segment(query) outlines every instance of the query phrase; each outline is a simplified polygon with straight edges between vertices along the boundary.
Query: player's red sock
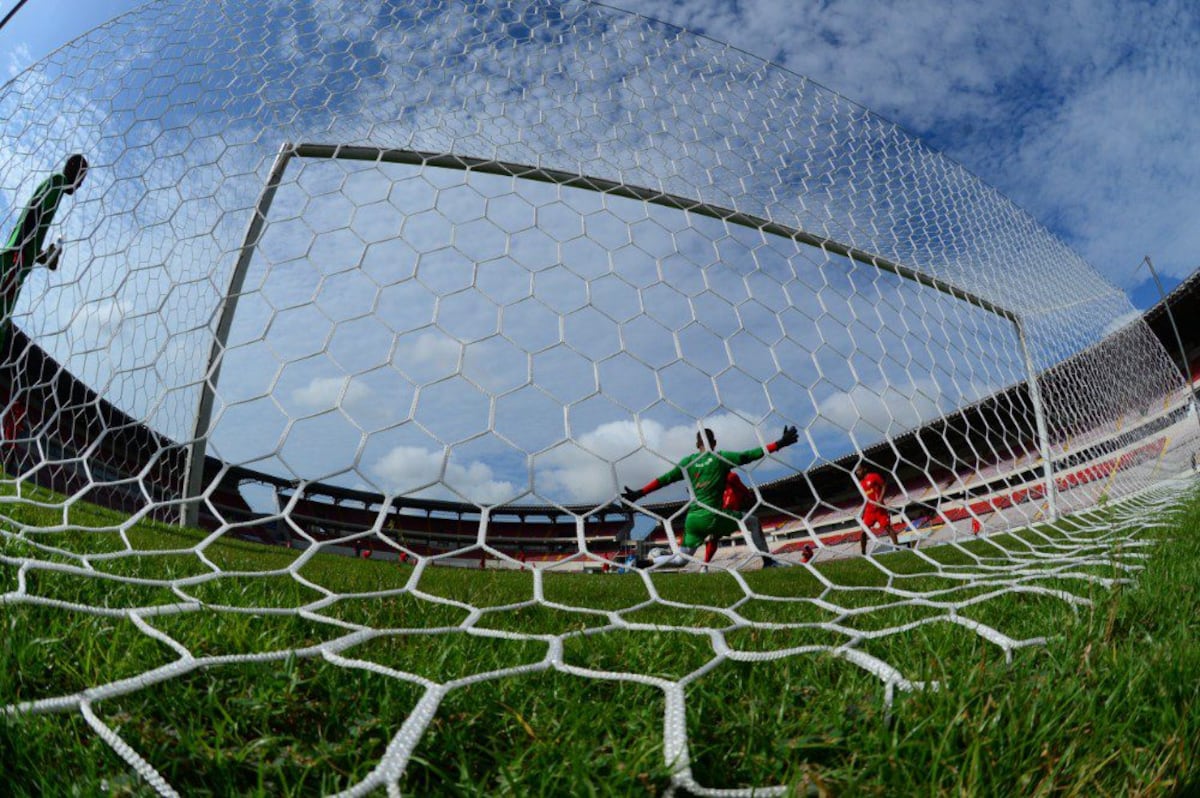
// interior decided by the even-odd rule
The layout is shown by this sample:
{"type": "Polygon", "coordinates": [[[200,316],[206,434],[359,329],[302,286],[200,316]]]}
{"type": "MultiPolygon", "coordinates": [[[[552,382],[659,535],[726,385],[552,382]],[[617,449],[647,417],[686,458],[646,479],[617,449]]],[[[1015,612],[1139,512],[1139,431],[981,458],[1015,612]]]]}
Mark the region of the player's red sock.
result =
{"type": "Polygon", "coordinates": [[[711,539],[706,541],[705,547],[704,560],[705,563],[710,562],[717,548],[717,542],[711,539]]]}
{"type": "Polygon", "coordinates": [[[0,388],[0,427],[0,434],[6,444],[13,440],[15,429],[12,410],[9,406],[12,398],[8,390],[0,388]]]}
{"type": "Polygon", "coordinates": [[[3,414],[3,437],[5,442],[11,444],[19,437],[20,429],[26,414],[25,406],[18,400],[14,400],[3,414]]]}

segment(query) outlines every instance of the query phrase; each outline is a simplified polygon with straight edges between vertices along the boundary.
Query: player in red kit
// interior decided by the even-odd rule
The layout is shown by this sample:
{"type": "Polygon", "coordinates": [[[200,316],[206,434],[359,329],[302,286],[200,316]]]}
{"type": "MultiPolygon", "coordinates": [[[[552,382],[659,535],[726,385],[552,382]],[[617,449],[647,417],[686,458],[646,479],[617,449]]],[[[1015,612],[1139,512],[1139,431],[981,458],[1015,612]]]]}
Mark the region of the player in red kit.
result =
{"type": "MultiPolygon", "coordinates": [[[[892,529],[889,513],[883,503],[886,486],[883,477],[863,464],[856,469],[855,474],[865,500],[861,518],[862,525],[872,533],[886,532],[894,545],[899,546],[897,533],[892,529]]],[[[861,538],[861,552],[866,555],[870,535],[865,530],[861,538]]]]}

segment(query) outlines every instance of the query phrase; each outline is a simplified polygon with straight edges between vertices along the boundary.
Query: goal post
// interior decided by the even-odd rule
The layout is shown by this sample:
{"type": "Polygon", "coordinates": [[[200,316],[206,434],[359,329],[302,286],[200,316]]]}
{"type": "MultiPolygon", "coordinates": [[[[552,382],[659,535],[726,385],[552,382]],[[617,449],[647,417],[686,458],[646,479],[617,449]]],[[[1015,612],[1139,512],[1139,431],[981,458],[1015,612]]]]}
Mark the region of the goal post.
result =
{"type": "Polygon", "coordinates": [[[1048,428],[1036,371],[1029,345],[1024,321],[1019,317],[1014,317],[1013,322],[1015,326],[1027,375],[1027,383],[1031,404],[1033,408],[1042,463],[1048,514],[1051,520],[1058,520],[1057,498],[1057,486],[1054,474],[1053,459],[1049,438],[1048,428]]]}
{"type": "Polygon", "coordinates": [[[192,437],[188,443],[183,482],[185,493],[181,504],[180,521],[181,526],[196,526],[199,520],[200,498],[204,490],[204,466],[207,454],[207,438],[211,421],[216,388],[223,358],[248,269],[267,222],[269,211],[294,150],[291,143],[284,141],[275,157],[265,186],[254,207],[226,290],[216,308],[217,323],[202,378],[192,437]]]}
{"type": "Polygon", "coordinates": [[[780,237],[875,268],[980,309],[1012,324],[1020,350],[1043,470],[1044,490],[1050,518],[1057,518],[1056,487],[1048,426],[1036,370],[1023,319],[1017,312],[920,269],[840,241],[785,224],[677,194],[584,174],[521,163],[424,151],[341,144],[295,143],[284,141],[278,149],[264,187],[255,204],[224,295],[216,310],[216,327],[203,378],[184,473],[185,494],[181,503],[180,525],[197,525],[204,486],[204,468],[215,396],[223,358],[248,269],[268,222],[272,204],[292,159],[340,159],[363,162],[401,164],[471,172],[551,184],[625,198],[701,216],[780,237]]]}

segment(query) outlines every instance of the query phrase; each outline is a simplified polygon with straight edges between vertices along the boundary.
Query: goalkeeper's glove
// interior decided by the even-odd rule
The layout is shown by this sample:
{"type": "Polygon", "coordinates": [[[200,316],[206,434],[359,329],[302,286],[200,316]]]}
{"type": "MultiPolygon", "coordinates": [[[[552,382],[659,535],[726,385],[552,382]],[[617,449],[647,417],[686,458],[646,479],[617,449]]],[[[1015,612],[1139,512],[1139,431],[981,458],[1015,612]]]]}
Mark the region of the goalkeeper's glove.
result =
{"type": "Polygon", "coordinates": [[[644,497],[645,492],[639,489],[632,489],[627,486],[626,485],[622,493],[622,497],[628,502],[633,503],[644,497]]]}
{"type": "Polygon", "coordinates": [[[798,439],[798,432],[796,426],[785,426],[783,433],[780,439],[776,442],[777,448],[782,448],[797,443],[798,439]]]}
{"type": "Polygon", "coordinates": [[[57,269],[62,252],[61,241],[52,244],[48,247],[35,258],[35,262],[45,265],[49,270],[53,271],[57,269]]]}

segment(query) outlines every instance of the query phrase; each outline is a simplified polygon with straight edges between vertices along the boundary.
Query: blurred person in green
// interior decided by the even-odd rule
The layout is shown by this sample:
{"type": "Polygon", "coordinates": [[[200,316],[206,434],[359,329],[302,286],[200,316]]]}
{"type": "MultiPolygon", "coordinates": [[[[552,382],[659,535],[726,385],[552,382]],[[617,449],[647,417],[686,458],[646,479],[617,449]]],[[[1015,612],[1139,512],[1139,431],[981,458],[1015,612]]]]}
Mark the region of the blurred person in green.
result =
{"type": "MultiPolygon", "coordinates": [[[[41,264],[51,270],[56,270],[62,253],[62,246],[57,242],[45,248],[45,242],[63,196],[73,194],[85,179],[88,168],[87,160],[81,153],[69,156],[61,172],[53,174],[38,185],[0,252],[0,348],[5,366],[13,362],[12,354],[8,350],[12,324],[11,317],[24,282],[35,265],[41,264]]],[[[6,444],[14,441],[25,414],[25,408],[9,388],[0,388],[0,407],[3,411],[3,437],[6,444]]]]}

